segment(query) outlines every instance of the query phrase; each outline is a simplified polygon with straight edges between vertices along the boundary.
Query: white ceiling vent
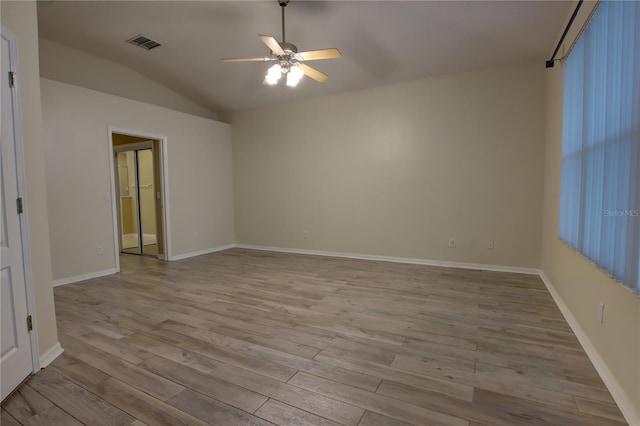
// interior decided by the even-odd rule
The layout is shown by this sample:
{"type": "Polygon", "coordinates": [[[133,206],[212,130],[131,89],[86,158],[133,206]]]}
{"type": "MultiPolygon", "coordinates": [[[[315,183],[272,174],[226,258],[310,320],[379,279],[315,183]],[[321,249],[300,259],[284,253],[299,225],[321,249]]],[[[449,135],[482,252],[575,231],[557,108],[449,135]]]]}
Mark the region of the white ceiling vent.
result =
{"type": "Polygon", "coordinates": [[[150,50],[155,48],[161,46],[161,44],[146,37],[142,35],[138,35],[126,41],[133,45],[138,46],[147,50],[150,50]]]}

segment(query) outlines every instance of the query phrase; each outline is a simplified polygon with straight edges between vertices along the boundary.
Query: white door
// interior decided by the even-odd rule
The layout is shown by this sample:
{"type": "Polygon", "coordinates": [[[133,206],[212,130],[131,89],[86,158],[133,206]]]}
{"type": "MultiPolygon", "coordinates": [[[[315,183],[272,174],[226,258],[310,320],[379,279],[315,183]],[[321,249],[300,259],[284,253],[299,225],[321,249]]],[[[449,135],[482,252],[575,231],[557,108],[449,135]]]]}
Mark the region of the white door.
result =
{"type": "Polygon", "coordinates": [[[32,371],[31,345],[27,320],[28,315],[26,283],[22,245],[21,219],[18,209],[19,201],[17,155],[16,147],[18,142],[15,133],[14,112],[17,113],[13,98],[14,92],[10,76],[11,67],[16,58],[12,56],[15,51],[14,39],[9,41],[4,27],[2,33],[0,81],[1,85],[1,135],[0,154],[1,172],[0,245],[1,273],[0,277],[1,339],[0,373],[1,395],[2,400],[18,386],[32,371]]]}

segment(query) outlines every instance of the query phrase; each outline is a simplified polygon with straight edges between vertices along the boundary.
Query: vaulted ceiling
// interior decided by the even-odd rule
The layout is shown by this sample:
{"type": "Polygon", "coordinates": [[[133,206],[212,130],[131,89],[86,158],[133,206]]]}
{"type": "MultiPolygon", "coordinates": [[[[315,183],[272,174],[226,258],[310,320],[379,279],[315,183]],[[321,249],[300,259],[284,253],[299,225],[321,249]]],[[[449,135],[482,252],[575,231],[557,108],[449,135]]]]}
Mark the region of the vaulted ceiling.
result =
{"type": "Polygon", "coordinates": [[[286,9],[286,39],[302,50],[338,47],[344,58],[318,61],[309,64],[329,75],[329,80],[321,84],[306,78],[295,88],[263,86],[262,81],[270,62],[221,63],[221,57],[264,56],[270,52],[256,36],[264,33],[281,40],[280,8],[276,0],[246,1],[55,1],[39,2],[38,10],[39,30],[41,37],[120,63],[158,82],[216,113],[224,113],[259,107],[281,102],[365,88],[440,74],[540,60],[541,68],[555,45],[572,3],[567,1],[315,1],[293,0],[286,9]],[[140,33],[162,44],[159,48],[147,51],[124,42],[140,33]]]}

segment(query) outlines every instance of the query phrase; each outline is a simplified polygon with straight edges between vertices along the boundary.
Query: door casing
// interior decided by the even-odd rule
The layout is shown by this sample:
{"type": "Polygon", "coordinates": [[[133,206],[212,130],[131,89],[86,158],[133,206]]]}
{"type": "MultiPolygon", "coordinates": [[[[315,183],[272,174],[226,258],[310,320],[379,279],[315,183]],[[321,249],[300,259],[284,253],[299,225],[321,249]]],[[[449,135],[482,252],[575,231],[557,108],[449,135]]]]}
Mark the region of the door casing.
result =
{"type": "Polygon", "coordinates": [[[161,177],[160,187],[162,211],[163,215],[162,226],[163,231],[164,255],[164,260],[173,260],[171,249],[170,216],[170,211],[168,203],[169,196],[168,173],[167,140],[166,136],[128,129],[124,129],[110,126],[108,128],[108,141],[112,210],[112,219],[114,238],[115,268],[116,272],[120,272],[120,264],[119,255],[120,251],[119,230],[119,220],[116,180],[116,167],[114,159],[114,155],[113,134],[118,134],[159,141],[160,153],[160,168],[159,172],[161,177]]]}

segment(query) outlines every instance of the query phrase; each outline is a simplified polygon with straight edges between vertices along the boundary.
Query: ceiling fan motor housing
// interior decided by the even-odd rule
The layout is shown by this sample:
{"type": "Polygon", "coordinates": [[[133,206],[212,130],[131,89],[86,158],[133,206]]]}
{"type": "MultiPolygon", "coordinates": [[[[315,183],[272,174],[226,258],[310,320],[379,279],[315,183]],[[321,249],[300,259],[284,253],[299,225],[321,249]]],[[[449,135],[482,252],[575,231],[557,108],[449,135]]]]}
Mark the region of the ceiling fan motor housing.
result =
{"type": "Polygon", "coordinates": [[[277,43],[280,45],[283,50],[287,53],[291,52],[292,53],[297,53],[298,51],[297,47],[294,45],[290,43],[282,42],[277,43]]]}

